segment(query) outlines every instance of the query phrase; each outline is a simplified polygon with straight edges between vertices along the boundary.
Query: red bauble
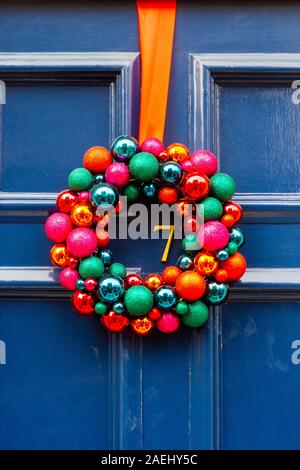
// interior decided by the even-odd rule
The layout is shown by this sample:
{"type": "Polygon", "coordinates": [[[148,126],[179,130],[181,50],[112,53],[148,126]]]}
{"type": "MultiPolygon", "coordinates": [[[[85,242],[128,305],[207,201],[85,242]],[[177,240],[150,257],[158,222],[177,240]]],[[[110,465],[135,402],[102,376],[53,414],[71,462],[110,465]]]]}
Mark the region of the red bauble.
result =
{"type": "Polygon", "coordinates": [[[155,307],[153,307],[148,314],[147,314],[150,320],[155,321],[159,319],[161,317],[162,313],[155,307]]]}
{"type": "Polygon", "coordinates": [[[100,320],[102,324],[108,331],[113,332],[120,332],[124,330],[128,325],[129,323],[129,319],[123,315],[117,314],[113,311],[111,311],[107,314],[103,315],[101,315],[100,320]]]}
{"type": "Polygon", "coordinates": [[[143,285],[143,280],[141,276],[137,274],[131,273],[133,274],[129,274],[126,276],[124,282],[126,290],[127,289],[134,286],[143,285]]]}
{"type": "Polygon", "coordinates": [[[241,219],[243,215],[243,211],[240,205],[236,203],[231,201],[232,202],[227,202],[223,207],[223,214],[230,215],[233,217],[234,221],[234,223],[238,223],[241,219]]]}
{"type": "Polygon", "coordinates": [[[72,256],[69,256],[68,261],[68,265],[69,267],[74,269],[78,267],[79,263],[79,260],[76,258],[72,256]]]}
{"type": "Polygon", "coordinates": [[[226,270],[222,268],[219,268],[214,274],[214,278],[219,282],[223,283],[227,281],[228,279],[228,274],[226,270]]]}
{"type": "Polygon", "coordinates": [[[158,192],[158,198],[159,202],[163,204],[164,203],[170,205],[174,204],[178,201],[179,197],[178,191],[176,188],[172,187],[162,187],[158,192]]]}
{"type": "Polygon", "coordinates": [[[234,225],[235,221],[234,217],[230,214],[224,214],[221,218],[220,222],[228,228],[232,227],[234,225]]]}
{"type": "Polygon", "coordinates": [[[183,179],[181,189],[184,196],[185,197],[192,201],[197,201],[203,198],[208,195],[210,187],[209,179],[204,175],[197,172],[193,172],[186,175],[183,179]]]}
{"type": "Polygon", "coordinates": [[[56,202],[58,208],[60,212],[67,213],[69,213],[71,210],[77,203],[79,199],[77,194],[75,191],[71,190],[65,190],[60,193],[57,197],[56,202]]]}
{"type": "Polygon", "coordinates": [[[85,315],[91,314],[94,310],[95,302],[94,298],[91,293],[87,293],[80,290],[77,290],[73,293],[72,298],[72,303],[74,307],[80,314],[85,315]]]}
{"type": "Polygon", "coordinates": [[[152,320],[145,316],[146,317],[138,318],[131,320],[130,325],[133,332],[141,336],[144,336],[150,333],[154,327],[154,324],[152,320]]]}
{"type": "Polygon", "coordinates": [[[87,278],[84,282],[85,289],[89,291],[91,291],[95,290],[97,286],[97,282],[96,279],[92,278],[87,278]]]}

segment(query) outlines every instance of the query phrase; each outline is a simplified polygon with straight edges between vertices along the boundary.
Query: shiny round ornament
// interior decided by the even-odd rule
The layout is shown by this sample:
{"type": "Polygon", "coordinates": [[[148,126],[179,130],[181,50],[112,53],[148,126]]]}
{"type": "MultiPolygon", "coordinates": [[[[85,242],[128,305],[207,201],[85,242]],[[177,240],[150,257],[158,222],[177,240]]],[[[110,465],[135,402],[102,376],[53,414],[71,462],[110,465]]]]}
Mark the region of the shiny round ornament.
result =
{"type": "Polygon", "coordinates": [[[84,258],[92,255],[97,247],[97,238],[93,230],[89,228],[82,227],[78,227],[70,232],[67,238],[67,247],[71,254],[79,258],[84,258]]]}
{"type": "Polygon", "coordinates": [[[80,203],[88,203],[90,200],[90,193],[87,191],[81,191],[78,195],[79,204],[80,203]]]}
{"type": "Polygon", "coordinates": [[[141,276],[137,274],[133,273],[132,274],[128,274],[125,278],[124,283],[125,281],[125,288],[128,289],[131,287],[135,286],[139,286],[143,285],[143,280],[141,276]]]}
{"type": "Polygon", "coordinates": [[[124,302],[127,312],[132,315],[141,316],[145,315],[152,309],[153,305],[153,296],[150,290],[144,286],[133,286],[128,289],[125,294],[124,298],[124,302]]]}
{"type": "Polygon", "coordinates": [[[238,248],[242,247],[245,241],[245,239],[241,229],[237,228],[233,228],[230,232],[230,240],[236,243],[238,247],[238,248]]]}
{"type": "Polygon", "coordinates": [[[158,159],[162,161],[166,161],[170,160],[170,158],[166,150],[165,150],[159,154],[158,159]]]}
{"type": "Polygon", "coordinates": [[[104,274],[99,281],[99,285],[98,290],[99,296],[103,302],[107,302],[109,303],[118,301],[122,297],[124,293],[124,288],[123,284],[122,279],[116,276],[108,274],[104,274]]]}
{"type": "Polygon", "coordinates": [[[69,265],[69,251],[65,245],[60,243],[53,246],[50,252],[50,258],[53,264],[59,267],[64,267],[69,265]]]}
{"type": "Polygon", "coordinates": [[[167,334],[172,333],[179,329],[180,325],[180,320],[178,316],[170,312],[171,313],[165,313],[157,320],[156,325],[157,329],[162,332],[167,334]]]}
{"type": "Polygon", "coordinates": [[[179,275],[176,281],[175,286],[176,291],[179,297],[187,301],[191,302],[200,299],[204,295],[206,288],[206,283],[202,275],[195,271],[185,271],[179,275]]]}
{"type": "Polygon", "coordinates": [[[115,160],[122,163],[129,164],[131,159],[139,150],[139,145],[136,139],[130,136],[120,136],[114,141],[112,145],[111,152],[115,160]]]}
{"type": "Polygon", "coordinates": [[[86,279],[90,277],[97,279],[101,277],[104,272],[104,265],[102,261],[96,256],[91,256],[82,260],[79,266],[79,272],[82,278],[86,279]]]}
{"type": "Polygon", "coordinates": [[[122,314],[124,311],[125,310],[124,305],[122,302],[116,302],[114,303],[112,308],[114,312],[118,314],[122,314]]]}
{"type": "Polygon", "coordinates": [[[237,223],[242,219],[243,213],[242,207],[238,204],[234,202],[230,201],[230,202],[225,203],[223,207],[223,213],[232,216],[234,220],[234,223],[237,223]]]}
{"type": "Polygon", "coordinates": [[[129,168],[131,176],[141,183],[147,183],[152,181],[157,176],[159,168],[158,160],[151,154],[147,152],[140,152],[133,156],[129,164],[129,168]]]}
{"type": "Polygon", "coordinates": [[[133,332],[141,336],[144,336],[148,334],[152,331],[154,327],[154,322],[146,316],[141,318],[136,318],[132,320],[131,319],[130,326],[133,332]]]}
{"type": "Polygon", "coordinates": [[[246,260],[242,254],[237,252],[233,255],[229,257],[226,261],[222,262],[222,268],[226,270],[228,274],[228,281],[232,281],[230,282],[236,281],[242,277],[246,270],[247,266],[246,260]]]}
{"type": "Polygon", "coordinates": [[[124,264],[117,262],[115,262],[111,264],[108,269],[108,273],[119,277],[123,279],[126,277],[127,272],[126,268],[124,264]]]}
{"type": "Polygon", "coordinates": [[[76,282],[79,278],[79,276],[78,271],[69,267],[66,267],[60,272],[59,279],[61,286],[68,290],[75,290],[76,288],[76,282]]]}
{"type": "Polygon", "coordinates": [[[77,204],[78,200],[78,196],[76,192],[72,190],[66,190],[61,192],[60,192],[58,196],[57,195],[56,203],[58,208],[60,212],[67,213],[69,213],[75,204],[77,204]]]}
{"type": "Polygon", "coordinates": [[[217,252],[217,258],[221,261],[225,261],[229,258],[229,254],[227,249],[222,249],[217,252]]]}
{"type": "Polygon", "coordinates": [[[126,328],[129,324],[129,319],[123,315],[117,314],[113,311],[111,311],[106,314],[100,316],[100,320],[102,324],[108,331],[116,333],[125,330],[126,328]]]}
{"type": "Polygon", "coordinates": [[[179,199],[179,194],[177,188],[171,187],[163,187],[159,190],[158,195],[158,199],[161,204],[165,204],[172,205],[176,203],[179,199]]]}
{"type": "Polygon", "coordinates": [[[117,205],[118,201],[118,193],[116,189],[106,183],[101,183],[93,187],[91,194],[92,199],[95,205],[102,208],[104,210],[111,210],[117,205]]]}
{"type": "Polygon", "coordinates": [[[167,266],[163,271],[161,277],[162,283],[170,286],[174,286],[177,278],[181,272],[181,270],[176,266],[167,266]]]}
{"type": "Polygon", "coordinates": [[[217,258],[213,253],[206,251],[200,251],[196,256],[194,260],[194,267],[197,272],[204,276],[211,276],[218,268],[219,263],[217,258]]]}
{"type": "Polygon", "coordinates": [[[104,173],[108,167],[112,162],[112,156],[109,150],[102,146],[94,146],[87,150],[84,155],[83,160],[83,164],[85,168],[94,174],[104,173]]]}
{"type": "Polygon", "coordinates": [[[210,179],[210,186],[212,195],[221,201],[227,201],[232,198],[236,190],[236,185],[233,179],[230,175],[223,173],[215,173],[210,179]]]}
{"type": "Polygon", "coordinates": [[[57,212],[50,215],[47,219],[45,225],[45,233],[49,239],[56,243],[60,243],[65,241],[68,235],[72,229],[72,223],[71,219],[68,214],[64,213],[57,212]]]}
{"type": "Polygon", "coordinates": [[[110,266],[113,260],[113,255],[111,251],[107,249],[101,249],[97,254],[98,257],[100,258],[104,265],[106,267],[110,266]]]}
{"type": "Polygon", "coordinates": [[[80,290],[77,290],[73,293],[72,298],[72,303],[75,309],[82,315],[87,315],[91,314],[94,310],[95,304],[95,300],[92,294],[90,293],[84,292],[80,290]]]}
{"type": "Polygon", "coordinates": [[[93,278],[90,277],[90,278],[85,279],[84,284],[86,290],[91,292],[95,290],[97,286],[97,280],[93,278]]]}
{"type": "Polygon", "coordinates": [[[68,266],[73,269],[74,269],[78,268],[79,262],[80,261],[76,258],[72,256],[69,256],[68,261],[68,266]]]}
{"type": "Polygon", "coordinates": [[[165,150],[163,142],[156,138],[148,138],[142,143],[141,147],[141,151],[150,153],[157,157],[165,150]]]}
{"type": "Polygon", "coordinates": [[[158,186],[156,183],[152,182],[148,183],[144,183],[141,187],[141,192],[145,197],[150,198],[154,198],[156,195],[158,190],[158,186]]]}
{"type": "Polygon", "coordinates": [[[71,188],[76,191],[80,191],[87,190],[92,186],[93,182],[93,176],[91,172],[85,168],[77,168],[72,171],[71,172],[68,177],[68,183],[71,188]]]}
{"type": "Polygon", "coordinates": [[[171,161],[168,161],[161,166],[160,170],[160,174],[161,178],[165,183],[177,185],[179,183],[182,176],[182,172],[179,164],[175,162],[171,161]]]}
{"type": "Polygon", "coordinates": [[[155,291],[154,298],[154,302],[157,307],[163,310],[168,310],[175,306],[177,299],[174,288],[170,286],[162,286],[155,291]]]}
{"type": "Polygon", "coordinates": [[[213,281],[208,283],[206,296],[208,301],[213,305],[217,305],[225,301],[228,293],[228,285],[224,283],[219,283],[213,281]]]}
{"type": "Polygon", "coordinates": [[[150,291],[154,292],[157,289],[162,285],[162,279],[160,275],[158,274],[150,274],[145,278],[144,283],[144,284],[150,291]]]}
{"type": "Polygon", "coordinates": [[[75,205],[72,209],[70,217],[74,225],[81,227],[88,227],[92,225],[94,220],[94,211],[91,205],[87,203],[80,203],[75,205]]]}
{"type": "Polygon", "coordinates": [[[195,170],[195,167],[192,161],[190,160],[185,160],[180,166],[182,171],[186,173],[190,173],[195,170]]]}
{"type": "Polygon", "coordinates": [[[206,304],[199,300],[189,304],[189,310],[187,314],[181,317],[182,323],[188,327],[194,328],[202,326],[203,324],[207,322],[209,315],[209,309],[206,304]]]}
{"type": "Polygon", "coordinates": [[[94,182],[96,185],[102,183],[106,182],[105,181],[105,175],[103,174],[98,174],[94,176],[94,182]]]}
{"type": "Polygon", "coordinates": [[[121,188],[126,186],[128,184],[130,177],[130,175],[128,167],[124,163],[116,162],[115,162],[108,167],[105,173],[105,178],[107,183],[117,188],[121,188]]]}
{"type": "Polygon", "coordinates": [[[193,269],[194,264],[193,259],[193,257],[187,254],[182,254],[177,261],[177,265],[180,270],[185,271],[193,269]]]}
{"type": "Polygon", "coordinates": [[[181,186],[181,190],[184,196],[191,201],[198,201],[208,195],[210,187],[209,180],[206,176],[197,172],[193,172],[188,174],[183,178],[181,186]]]}
{"type": "Polygon", "coordinates": [[[83,290],[81,291],[85,290],[85,283],[83,279],[78,279],[76,282],[76,288],[79,290],[83,290]]]}
{"type": "Polygon", "coordinates": [[[186,146],[182,144],[178,143],[174,143],[170,145],[169,145],[166,150],[169,156],[169,158],[178,163],[182,163],[189,158],[189,152],[186,146]]]}

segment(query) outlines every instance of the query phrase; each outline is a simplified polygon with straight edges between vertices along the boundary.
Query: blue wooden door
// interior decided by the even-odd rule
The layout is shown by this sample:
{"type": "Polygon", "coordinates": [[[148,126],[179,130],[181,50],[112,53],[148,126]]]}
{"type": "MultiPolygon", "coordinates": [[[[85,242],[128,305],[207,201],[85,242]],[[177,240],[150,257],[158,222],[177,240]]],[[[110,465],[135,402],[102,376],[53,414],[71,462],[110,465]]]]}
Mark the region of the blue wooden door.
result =
{"type": "MultiPolygon", "coordinates": [[[[58,287],[55,272],[48,260],[49,244],[44,235],[43,224],[49,209],[54,206],[55,194],[65,187],[69,171],[80,164],[83,152],[92,145],[109,145],[113,137],[122,133],[137,134],[139,69],[137,21],[134,2],[111,2],[80,5],[61,2],[60,6],[4,3],[0,7],[0,90],[6,89],[6,105],[1,93],[0,297],[0,449],[123,449],[300,448],[298,391],[300,386],[300,318],[299,191],[300,109],[292,82],[300,78],[300,8],[292,2],[281,6],[202,2],[198,4],[179,1],[165,142],[186,142],[191,149],[208,147],[218,155],[222,170],[232,174],[238,183],[237,199],[245,208],[244,231],[248,240],[244,250],[250,268],[242,282],[233,289],[228,304],[211,311],[209,323],[204,329],[191,332],[183,328],[171,336],[157,334],[141,339],[130,335],[110,336],[100,327],[96,317],[83,319],[74,314],[66,297],[58,287]]],[[[141,268],[145,273],[160,270],[161,243],[148,242],[114,243],[127,267],[141,268]],[[150,245],[156,257],[147,257],[150,245]]],[[[176,260],[177,248],[174,244],[171,257],[176,260]]]]}

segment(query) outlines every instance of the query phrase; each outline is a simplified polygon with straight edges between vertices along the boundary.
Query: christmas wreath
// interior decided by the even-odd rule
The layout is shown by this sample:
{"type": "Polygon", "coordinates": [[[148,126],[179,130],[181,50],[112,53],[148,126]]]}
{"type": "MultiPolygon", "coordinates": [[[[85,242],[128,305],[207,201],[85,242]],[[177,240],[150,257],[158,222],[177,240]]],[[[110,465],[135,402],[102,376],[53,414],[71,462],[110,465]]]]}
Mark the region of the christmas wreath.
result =
{"type": "Polygon", "coordinates": [[[165,334],[175,332],[182,324],[188,327],[200,327],[208,320],[210,304],[219,304],[226,300],[230,283],[239,279],[246,271],[246,259],[238,251],[245,241],[242,231],[234,225],[242,219],[242,208],[231,200],[236,188],[235,183],[231,176],[217,171],[217,157],[207,150],[198,150],[191,154],[183,144],[172,144],[166,148],[162,142],[155,138],[148,138],[139,146],[137,140],[128,136],[120,136],[113,142],[111,150],[100,146],[89,148],[83,158],[83,167],[74,169],[68,176],[69,189],[62,191],[57,198],[57,211],[47,218],[45,226],[46,235],[55,243],[50,252],[51,263],[61,268],[59,279],[62,286],[72,292],[72,305],[82,315],[98,314],[104,328],[112,332],[120,332],[129,327],[136,334],[145,335],[156,328],[165,334]],[[185,236],[182,241],[183,253],[175,265],[165,267],[161,274],[150,274],[144,280],[140,275],[126,272],[126,268],[123,264],[113,260],[113,255],[107,247],[110,239],[108,225],[111,214],[117,214],[122,210],[121,195],[127,198],[128,205],[135,203],[142,196],[156,199],[161,204],[176,205],[179,215],[186,216],[186,208],[192,206],[192,213],[184,219],[185,236]],[[198,224],[197,213],[203,214],[204,224],[198,224]]]}

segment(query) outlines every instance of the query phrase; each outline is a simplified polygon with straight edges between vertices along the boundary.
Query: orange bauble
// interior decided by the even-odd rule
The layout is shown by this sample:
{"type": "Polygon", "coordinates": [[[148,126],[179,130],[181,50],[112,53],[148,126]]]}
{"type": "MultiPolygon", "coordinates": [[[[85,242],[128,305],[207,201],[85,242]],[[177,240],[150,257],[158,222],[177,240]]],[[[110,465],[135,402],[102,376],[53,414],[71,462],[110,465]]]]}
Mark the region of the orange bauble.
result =
{"type": "Polygon", "coordinates": [[[143,318],[139,318],[131,320],[130,325],[134,333],[136,333],[139,335],[143,336],[148,334],[153,329],[154,325],[153,321],[146,317],[141,317],[143,318]]]}
{"type": "Polygon", "coordinates": [[[110,151],[104,147],[100,146],[95,146],[88,149],[84,155],[83,160],[83,164],[85,168],[89,170],[92,174],[104,173],[108,167],[108,166],[112,164],[113,159],[110,151]]]}
{"type": "Polygon", "coordinates": [[[53,264],[60,267],[64,267],[68,265],[69,263],[69,254],[70,254],[65,244],[60,243],[53,246],[50,252],[50,258],[53,264]]]}
{"type": "Polygon", "coordinates": [[[165,284],[169,285],[174,286],[177,278],[181,273],[181,270],[176,266],[168,266],[163,270],[162,275],[162,282],[165,284]]]}
{"type": "Polygon", "coordinates": [[[231,256],[225,261],[221,263],[222,268],[226,270],[228,274],[228,281],[235,281],[241,278],[245,272],[247,267],[246,261],[243,255],[238,252],[231,256]]]}
{"type": "Polygon", "coordinates": [[[206,283],[202,275],[194,271],[187,271],[182,273],[177,277],[175,285],[176,290],[178,295],[185,300],[193,302],[199,299],[204,295],[206,288],[206,283]]]}
{"type": "Polygon", "coordinates": [[[194,260],[194,264],[195,270],[204,276],[209,276],[214,273],[217,269],[219,263],[217,257],[212,253],[208,251],[200,251],[196,256],[194,260]]]}
{"type": "Polygon", "coordinates": [[[88,203],[80,203],[73,206],[73,207],[71,211],[71,219],[73,223],[77,226],[82,227],[88,227],[92,225],[94,220],[94,214],[93,207],[88,203]]]}
{"type": "Polygon", "coordinates": [[[214,278],[219,282],[225,283],[228,279],[228,274],[226,270],[222,268],[219,268],[214,274],[214,278]]]}
{"type": "Polygon", "coordinates": [[[235,222],[234,216],[230,214],[226,214],[222,216],[220,221],[221,221],[222,224],[229,228],[233,226],[235,222]]]}
{"type": "Polygon", "coordinates": [[[179,198],[178,191],[176,188],[170,187],[162,187],[158,192],[158,199],[160,203],[164,203],[170,205],[175,204],[178,200],[179,198]]]}
{"type": "Polygon", "coordinates": [[[166,150],[169,156],[169,158],[176,162],[180,164],[189,158],[189,152],[186,146],[182,144],[178,143],[174,143],[170,145],[169,145],[166,150]]]}
{"type": "Polygon", "coordinates": [[[159,287],[162,285],[162,279],[160,275],[158,274],[149,274],[144,281],[144,286],[146,287],[153,292],[154,291],[159,287]]]}

